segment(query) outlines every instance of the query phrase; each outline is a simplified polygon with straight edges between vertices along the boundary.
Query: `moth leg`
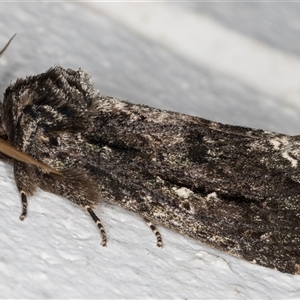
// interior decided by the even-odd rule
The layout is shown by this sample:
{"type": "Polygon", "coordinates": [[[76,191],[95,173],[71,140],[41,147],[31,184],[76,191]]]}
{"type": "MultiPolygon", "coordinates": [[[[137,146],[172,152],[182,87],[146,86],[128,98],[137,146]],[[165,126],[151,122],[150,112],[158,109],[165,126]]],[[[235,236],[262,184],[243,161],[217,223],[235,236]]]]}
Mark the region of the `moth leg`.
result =
{"type": "Polygon", "coordinates": [[[107,236],[104,228],[100,220],[94,212],[91,207],[87,205],[87,206],[84,207],[89,213],[98,227],[101,233],[102,239],[101,245],[104,246],[106,246],[107,242],[107,236]]]}
{"type": "Polygon", "coordinates": [[[22,209],[22,213],[19,218],[22,221],[26,218],[27,214],[27,207],[28,205],[26,193],[22,190],[20,193],[21,195],[22,209]]]}
{"type": "Polygon", "coordinates": [[[32,180],[32,176],[33,176],[30,172],[27,165],[21,162],[15,161],[14,164],[14,174],[16,185],[21,196],[22,210],[22,212],[19,218],[22,221],[26,218],[27,214],[27,206],[28,208],[27,196],[28,196],[32,195],[35,191],[36,188],[35,181],[32,180]]]}
{"type": "Polygon", "coordinates": [[[157,242],[156,246],[160,248],[164,247],[163,246],[162,237],[159,231],[158,230],[151,221],[146,218],[144,218],[145,221],[155,235],[157,240],[157,242]]]}

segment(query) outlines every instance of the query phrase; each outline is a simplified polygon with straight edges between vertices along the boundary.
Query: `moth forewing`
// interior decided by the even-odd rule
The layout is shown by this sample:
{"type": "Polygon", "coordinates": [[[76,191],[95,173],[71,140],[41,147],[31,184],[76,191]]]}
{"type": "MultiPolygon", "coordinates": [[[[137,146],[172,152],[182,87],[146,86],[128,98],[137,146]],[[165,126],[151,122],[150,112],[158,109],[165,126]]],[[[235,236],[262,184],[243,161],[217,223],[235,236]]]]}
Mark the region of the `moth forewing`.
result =
{"type": "Polygon", "coordinates": [[[24,164],[15,163],[16,184],[20,190],[29,195],[37,187],[63,196],[85,209],[97,224],[102,236],[102,245],[106,245],[106,236],[103,226],[93,210],[100,200],[119,205],[140,215],[155,233],[158,246],[162,246],[161,236],[154,225],[159,224],[187,235],[211,246],[252,262],[284,272],[298,275],[300,262],[299,205],[300,184],[298,178],[299,141],[290,136],[248,128],[221,124],[200,118],[153,108],[143,105],[137,105],[99,94],[93,87],[87,74],[81,69],[77,71],[56,66],[42,74],[21,79],[7,88],[2,105],[3,125],[9,132],[8,138],[15,145],[42,163],[62,172],[64,176],[55,176],[24,164]],[[13,112],[13,107],[18,107],[18,113],[13,112]],[[22,95],[27,97],[25,102],[22,95]]]}

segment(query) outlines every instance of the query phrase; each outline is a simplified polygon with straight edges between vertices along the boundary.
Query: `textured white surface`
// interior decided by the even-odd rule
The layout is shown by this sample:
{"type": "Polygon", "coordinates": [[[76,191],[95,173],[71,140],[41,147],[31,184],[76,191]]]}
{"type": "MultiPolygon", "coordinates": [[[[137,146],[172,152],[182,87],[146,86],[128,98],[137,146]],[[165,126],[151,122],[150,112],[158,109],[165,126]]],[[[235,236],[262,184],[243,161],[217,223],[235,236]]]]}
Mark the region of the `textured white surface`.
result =
{"type": "Polygon", "coordinates": [[[94,8],[106,13],[132,30],[147,37],[159,44],[163,45],[172,51],[199,65],[216,70],[266,94],[288,101],[296,106],[300,107],[300,60],[298,56],[278,50],[264,43],[225,27],[205,15],[186,10],[180,10],[176,7],[170,7],[169,3],[164,2],[136,3],[100,3],[91,2],[87,3],[94,8]]]}
{"type": "MultiPolygon", "coordinates": [[[[15,186],[11,166],[0,162],[0,298],[110,298],[143,299],[147,298],[260,299],[296,299],[300,297],[300,277],[284,274],[248,263],[207,247],[197,242],[163,228],[159,228],[164,240],[164,249],[155,248],[155,238],[149,229],[139,217],[120,208],[106,204],[100,205],[96,211],[102,220],[109,238],[107,248],[101,247],[98,229],[88,215],[68,201],[57,196],[40,191],[29,199],[29,215],[23,223],[18,219],[21,209],[20,199],[15,186]]],[[[83,4],[65,3],[0,3],[1,46],[13,33],[18,32],[18,36],[0,62],[1,67],[0,86],[2,91],[15,78],[42,72],[58,62],[64,67],[83,68],[92,74],[95,85],[102,93],[137,102],[193,114],[224,122],[246,125],[290,133],[299,133],[298,111],[284,104],[206,68],[197,67],[156,44],[136,35],[123,26],[93,10],[87,9],[83,4]]]]}

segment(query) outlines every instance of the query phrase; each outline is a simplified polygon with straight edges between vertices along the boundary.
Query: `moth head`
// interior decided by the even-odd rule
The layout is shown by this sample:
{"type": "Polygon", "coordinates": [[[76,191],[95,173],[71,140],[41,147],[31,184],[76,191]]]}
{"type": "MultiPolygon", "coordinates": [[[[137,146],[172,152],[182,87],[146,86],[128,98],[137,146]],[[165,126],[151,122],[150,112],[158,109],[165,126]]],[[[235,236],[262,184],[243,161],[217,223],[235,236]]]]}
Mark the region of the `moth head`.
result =
{"type": "Polygon", "coordinates": [[[8,86],[4,94],[2,109],[3,126],[9,137],[9,139],[15,134],[15,130],[20,126],[20,130],[29,130],[33,132],[34,128],[49,132],[59,130],[75,132],[86,129],[92,122],[93,117],[96,116],[96,110],[93,114],[93,107],[97,94],[89,80],[89,76],[81,70],[76,71],[69,69],[65,69],[59,66],[55,66],[44,73],[33,76],[29,76],[24,79],[20,78],[14,83],[8,86]]]}

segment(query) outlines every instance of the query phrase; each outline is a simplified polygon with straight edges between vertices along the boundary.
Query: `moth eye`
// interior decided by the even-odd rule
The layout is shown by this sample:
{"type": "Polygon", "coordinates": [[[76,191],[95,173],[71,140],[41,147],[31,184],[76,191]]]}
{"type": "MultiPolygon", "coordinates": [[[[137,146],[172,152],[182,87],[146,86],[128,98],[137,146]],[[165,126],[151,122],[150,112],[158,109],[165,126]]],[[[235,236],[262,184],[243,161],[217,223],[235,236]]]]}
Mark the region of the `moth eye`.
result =
{"type": "Polygon", "coordinates": [[[49,143],[54,146],[59,146],[58,139],[55,137],[50,137],[49,139],[49,143]]]}
{"type": "Polygon", "coordinates": [[[50,137],[41,136],[40,135],[39,140],[45,144],[55,146],[59,146],[59,143],[57,137],[50,136],[50,137]]]}
{"type": "Polygon", "coordinates": [[[183,203],[183,208],[187,210],[190,210],[191,209],[190,204],[190,203],[186,201],[186,202],[183,203]]]}

